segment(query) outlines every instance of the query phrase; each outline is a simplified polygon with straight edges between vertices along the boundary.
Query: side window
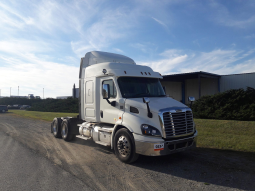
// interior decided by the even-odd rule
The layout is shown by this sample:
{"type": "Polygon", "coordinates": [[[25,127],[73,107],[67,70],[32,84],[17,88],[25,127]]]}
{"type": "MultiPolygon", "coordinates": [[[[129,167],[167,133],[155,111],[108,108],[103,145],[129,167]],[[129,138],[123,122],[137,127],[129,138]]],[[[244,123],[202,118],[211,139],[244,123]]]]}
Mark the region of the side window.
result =
{"type": "Polygon", "coordinates": [[[104,81],[103,81],[102,85],[107,84],[109,84],[110,90],[110,98],[116,98],[117,94],[117,93],[113,80],[106,80],[104,81]]]}

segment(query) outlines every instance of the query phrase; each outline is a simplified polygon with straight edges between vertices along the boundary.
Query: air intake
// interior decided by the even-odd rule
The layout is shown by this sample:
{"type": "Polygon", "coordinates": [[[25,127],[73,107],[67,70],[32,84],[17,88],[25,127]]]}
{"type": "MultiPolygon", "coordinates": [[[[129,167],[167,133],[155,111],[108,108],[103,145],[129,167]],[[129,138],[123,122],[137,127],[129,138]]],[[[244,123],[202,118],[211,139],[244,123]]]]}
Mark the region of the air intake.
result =
{"type": "Polygon", "coordinates": [[[134,107],[130,106],[130,112],[133,113],[137,113],[138,115],[139,111],[136,107],[134,107]]]}

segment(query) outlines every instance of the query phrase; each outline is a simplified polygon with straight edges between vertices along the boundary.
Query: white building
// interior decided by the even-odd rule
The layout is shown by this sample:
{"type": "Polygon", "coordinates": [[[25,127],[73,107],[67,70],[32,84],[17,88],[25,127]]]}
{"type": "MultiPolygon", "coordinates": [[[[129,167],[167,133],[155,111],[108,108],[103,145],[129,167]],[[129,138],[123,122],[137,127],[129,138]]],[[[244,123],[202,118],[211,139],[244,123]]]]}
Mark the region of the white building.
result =
{"type": "MultiPolygon", "coordinates": [[[[217,93],[226,91],[232,89],[237,89],[241,88],[246,89],[247,87],[251,87],[255,89],[255,72],[253,73],[234,74],[228,75],[221,75],[199,71],[201,72],[183,73],[181,74],[165,75],[161,81],[162,86],[165,86],[166,94],[175,99],[185,104],[189,104],[188,99],[189,96],[193,96],[196,100],[203,96],[208,95],[213,95],[217,93]]],[[[79,88],[75,88],[75,84],[72,90],[72,98],[79,98],[79,88]]]]}
{"type": "Polygon", "coordinates": [[[200,72],[187,73],[170,75],[165,75],[161,81],[162,85],[166,90],[166,94],[173,98],[186,104],[188,104],[188,96],[192,96],[198,99],[202,96],[207,95],[212,95],[217,93],[226,91],[232,89],[237,89],[241,88],[246,89],[247,87],[251,87],[255,89],[255,72],[253,73],[234,74],[228,75],[219,75],[200,71],[200,72]]]}
{"type": "Polygon", "coordinates": [[[241,88],[246,89],[247,87],[251,87],[255,89],[255,72],[253,73],[248,73],[238,74],[226,75],[222,75],[221,78],[220,82],[221,92],[223,92],[232,89],[237,89],[241,88]]]}

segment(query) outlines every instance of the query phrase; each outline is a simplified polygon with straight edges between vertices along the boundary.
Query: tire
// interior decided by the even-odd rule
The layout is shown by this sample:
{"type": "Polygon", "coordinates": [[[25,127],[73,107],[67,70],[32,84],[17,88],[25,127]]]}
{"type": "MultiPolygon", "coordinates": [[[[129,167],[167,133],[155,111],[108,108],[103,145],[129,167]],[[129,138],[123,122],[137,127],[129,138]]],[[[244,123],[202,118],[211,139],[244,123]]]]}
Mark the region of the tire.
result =
{"type": "Polygon", "coordinates": [[[51,131],[53,134],[55,138],[61,138],[61,127],[62,119],[60,118],[54,118],[54,119],[51,125],[51,131]]]}
{"type": "Polygon", "coordinates": [[[135,144],[133,136],[127,129],[123,128],[117,131],[114,138],[114,147],[115,153],[118,159],[123,162],[126,163],[130,163],[134,162],[138,159],[139,155],[135,152],[135,144]]]}
{"type": "Polygon", "coordinates": [[[62,121],[61,128],[61,135],[64,140],[68,142],[74,139],[75,135],[73,134],[71,134],[71,126],[68,120],[69,119],[65,119],[62,121]]]}
{"type": "Polygon", "coordinates": [[[51,124],[51,133],[53,133],[53,121],[51,124]]]}

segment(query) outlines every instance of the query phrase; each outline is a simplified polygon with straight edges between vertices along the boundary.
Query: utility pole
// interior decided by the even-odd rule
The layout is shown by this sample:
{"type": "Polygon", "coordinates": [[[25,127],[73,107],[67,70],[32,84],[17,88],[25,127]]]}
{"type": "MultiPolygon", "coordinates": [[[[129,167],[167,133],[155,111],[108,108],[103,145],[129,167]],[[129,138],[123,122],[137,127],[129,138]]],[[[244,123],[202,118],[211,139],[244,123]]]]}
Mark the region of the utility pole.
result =
{"type": "Polygon", "coordinates": [[[10,98],[11,96],[11,86],[10,88],[10,98]]]}
{"type": "Polygon", "coordinates": [[[18,87],[18,97],[19,95],[19,85],[18,87]]]}
{"type": "Polygon", "coordinates": [[[1,88],[0,90],[0,99],[1,97],[1,88]]]}
{"type": "Polygon", "coordinates": [[[44,98],[44,87],[43,89],[43,100],[44,98]]]}

